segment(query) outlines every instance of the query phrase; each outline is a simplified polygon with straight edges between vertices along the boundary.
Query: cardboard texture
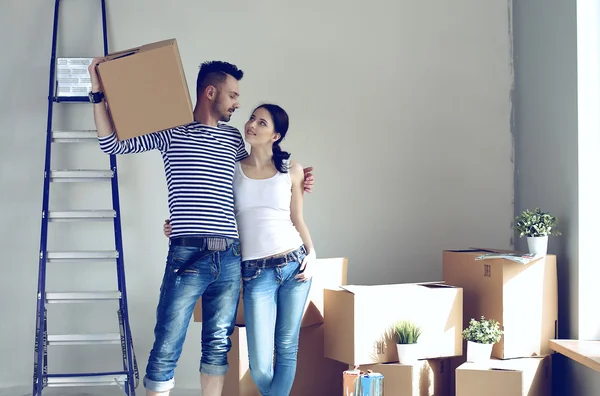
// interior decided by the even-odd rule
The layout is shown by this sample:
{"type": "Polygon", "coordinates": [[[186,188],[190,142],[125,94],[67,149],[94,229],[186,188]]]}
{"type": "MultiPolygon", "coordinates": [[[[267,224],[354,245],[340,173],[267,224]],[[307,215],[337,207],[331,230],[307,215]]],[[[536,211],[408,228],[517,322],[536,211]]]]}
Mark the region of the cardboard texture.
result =
{"type": "Polygon", "coordinates": [[[453,375],[450,365],[450,358],[442,359],[422,360],[413,365],[407,365],[396,363],[391,363],[359,366],[359,369],[364,371],[369,370],[380,373],[384,376],[384,395],[401,396],[452,396],[451,379],[453,375]]]}
{"type": "Polygon", "coordinates": [[[176,40],[170,39],[141,46],[109,54],[105,58],[105,62],[100,63],[97,68],[103,87],[110,116],[118,139],[123,140],[191,123],[194,119],[191,100],[176,40]]]}
{"type": "Polygon", "coordinates": [[[338,288],[325,290],[324,316],[328,319],[325,322],[325,356],[352,365],[397,362],[398,358],[392,327],[398,320],[411,320],[421,327],[423,332],[419,339],[421,349],[418,358],[429,359],[462,355],[462,347],[463,293],[461,288],[437,283],[365,286],[342,286],[338,288]]]}
{"type": "MultiPolygon", "coordinates": [[[[323,324],[309,327],[302,328],[300,332],[298,356],[296,375],[290,396],[304,396],[308,395],[321,396],[338,395],[342,393],[342,377],[347,365],[333,360],[328,359],[323,356],[324,334],[323,324]]],[[[228,360],[230,367],[225,377],[223,395],[232,396],[261,396],[252,379],[249,368],[248,351],[246,332],[246,327],[236,327],[231,337],[232,347],[228,355],[228,360]]]]}
{"type": "Polygon", "coordinates": [[[548,396],[552,394],[551,382],[552,373],[551,356],[547,355],[544,357],[512,359],[508,360],[496,360],[492,359],[488,365],[479,365],[471,363],[465,363],[456,369],[456,396],[548,396]]]}
{"type": "Polygon", "coordinates": [[[497,320],[503,328],[504,334],[500,342],[493,347],[492,356],[502,359],[537,356],[541,356],[551,353],[548,344],[549,339],[555,338],[558,315],[557,275],[556,256],[550,255],[525,265],[505,259],[474,260],[485,251],[443,251],[443,277],[445,283],[463,288],[464,292],[464,309],[463,328],[467,327],[470,319],[484,317],[497,320]]]}
{"type": "MultiPolygon", "coordinates": [[[[307,327],[324,323],[323,309],[324,303],[324,296],[323,292],[325,288],[334,288],[347,283],[347,276],[348,258],[324,258],[316,260],[315,270],[302,322],[300,327],[307,327]]],[[[241,293],[238,305],[238,311],[236,317],[236,325],[245,326],[244,313],[242,294],[241,293]]],[[[196,304],[194,310],[194,322],[202,322],[202,299],[200,298],[196,304]]]]}

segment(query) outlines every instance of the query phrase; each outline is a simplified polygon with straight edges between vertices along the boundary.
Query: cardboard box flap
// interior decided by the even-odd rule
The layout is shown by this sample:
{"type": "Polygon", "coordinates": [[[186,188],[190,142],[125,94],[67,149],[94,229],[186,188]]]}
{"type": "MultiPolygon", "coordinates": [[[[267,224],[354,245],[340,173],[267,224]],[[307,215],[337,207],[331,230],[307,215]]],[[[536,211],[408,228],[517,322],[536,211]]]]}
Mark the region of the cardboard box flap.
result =
{"type": "Polygon", "coordinates": [[[393,284],[371,285],[342,285],[336,290],[344,290],[355,295],[360,292],[361,294],[368,293],[379,293],[377,294],[393,292],[392,293],[401,289],[422,287],[431,289],[440,288],[445,288],[447,289],[456,288],[456,286],[449,285],[443,282],[425,282],[423,283],[411,283],[393,284]]]}
{"type": "Polygon", "coordinates": [[[105,62],[106,61],[113,60],[117,59],[136,54],[140,51],[141,47],[136,47],[138,48],[132,48],[112,53],[109,54],[104,57],[105,62]]]}
{"type": "Polygon", "coordinates": [[[116,52],[111,53],[104,57],[104,60],[108,61],[109,60],[113,60],[130,56],[142,52],[148,51],[159,48],[175,44],[177,40],[173,39],[169,39],[157,42],[143,45],[143,46],[131,48],[124,50],[116,52]]]}

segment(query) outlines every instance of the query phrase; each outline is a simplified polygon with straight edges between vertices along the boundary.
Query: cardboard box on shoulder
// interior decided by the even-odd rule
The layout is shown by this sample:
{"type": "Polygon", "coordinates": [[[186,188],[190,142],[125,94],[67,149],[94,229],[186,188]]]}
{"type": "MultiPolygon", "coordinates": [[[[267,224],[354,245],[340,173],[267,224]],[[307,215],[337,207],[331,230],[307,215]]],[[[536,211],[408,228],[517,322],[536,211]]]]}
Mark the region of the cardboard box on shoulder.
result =
{"type": "Polygon", "coordinates": [[[551,354],[543,357],[521,358],[502,360],[493,359],[487,364],[464,363],[456,369],[456,396],[550,396],[552,392],[552,373],[551,354]]]}
{"type": "Polygon", "coordinates": [[[384,395],[405,396],[452,396],[451,387],[451,378],[453,375],[450,365],[450,358],[444,358],[440,359],[421,360],[414,364],[408,365],[396,363],[390,363],[360,366],[358,369],[363,371],[370,370],[380,373],[384,376],[384,395]]]}
{"type": "MultiPolygon", "coordinates": [[[[300,329],[299,345],[296,374],[290,396],[304,396],[308,395],[321,396],[338,395],[342,393],[342,377],[347,365],[324,357],[324,330],[323,325],[316,325],[300,329]]],[[[228,359],[230,367],[225,377],[223,395],[232,396],[261,396],[253,380],[249,369],[248,350],[246,328],[242,326],[236,327],[231,337],[232,347],[228,355],[228,359]]]]}
{"type": "MultiPolygon", "coordinates": [[[[311,287],[301,325],[302,328],[324,323],[323,309],[324,301],[324,288],[334,288],[347,283],[347,278],[348,258],[324,258],[318,259],[314,265],[314,269],[311,287]]],[[[243,289],[238,304],[238,310],[236,318],[236,325],[245,326],[244,311],[242,295],[243,295],[243,289]]],[[[202,298],[200,298],[196,304],[193,315],[195,322],[202,322],[202,298]]]]}
{"type": "Polygon", "coordinates": [[[423,332],[418,340],[421,346],[418,358],[427,359],[462,355],[463,342],[462,338],[463,296],[461,288],[435,282],[431,283],[360,286],[352,285],[325,290],[325,356],[352,365],[398,362],[397,350],[392,328],[398,320],[409,320],[420,326],[423,332]]]}
{"type": "Polygon", "coordinates": [[[191,99],[178,48],[176,39],[170,39],[108,54],[104,61],[96,67],[102,84],[108,109],[118,139],[123,140],[188,124],[194,121],[191,99]]]}
{"type": "Polygon", "coordinates": [[[556,256],[551,255],[523,264],[508,259],[498,258],[479,260],[476,259],[489,251],[475,249],[473,250],[447,250],[443,252],[443,277],[445,283],[461,287],[464,291],[464,307],[463,328],[467,327],[471,318],[479,319],[481,316],[498,321],[505,332],[500,342],[493,346],[492,357],[504,359],[545,355],[551,353],[547,343],[550,339],[555,338],[558,315],[557,275],[556,256]]]}

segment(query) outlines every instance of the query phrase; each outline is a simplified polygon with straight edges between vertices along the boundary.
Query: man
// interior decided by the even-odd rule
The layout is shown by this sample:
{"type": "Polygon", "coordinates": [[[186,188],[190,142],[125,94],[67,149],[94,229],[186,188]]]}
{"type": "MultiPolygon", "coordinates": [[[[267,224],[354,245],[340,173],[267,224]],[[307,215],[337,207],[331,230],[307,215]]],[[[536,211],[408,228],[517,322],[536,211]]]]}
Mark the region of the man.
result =
{"type": "MultiPolygon", "coordinates": [[[[227,354],[231,346],[229,336],[233,333],[241,282],[241,253],[234,213],[232,184],[235,162],[248,156],[240,131],[226,123],[239,105],[239,82],[244,74],[234,65],[219,61],[206,62],[201,66],[197,79],[197,101],[194,111],[194,123],[122,141],[117,141],[103,97],[102,88],[96,68],[101,59],[94,59],[89,68],[92,85],[91,98],[94,103],[94,116],[101,149],[108,154],[137,153],[150,150],[159,150],[163,158],[168,189],[168,199],[172,232],[166,266],[158,302],[154,344],[150,353],[144,381],[147,396],[167,396],[174,385],[174,370],[180,356],[188,325],[196,302],[202,295],[202,356],[200,366],[201,387],[203,396],[219,396],[222,392],[224,376],[228,368],[227,354]]],[[[308,167],[305,171],[305,190],[310,192],[314,181],[308,167]]]]}

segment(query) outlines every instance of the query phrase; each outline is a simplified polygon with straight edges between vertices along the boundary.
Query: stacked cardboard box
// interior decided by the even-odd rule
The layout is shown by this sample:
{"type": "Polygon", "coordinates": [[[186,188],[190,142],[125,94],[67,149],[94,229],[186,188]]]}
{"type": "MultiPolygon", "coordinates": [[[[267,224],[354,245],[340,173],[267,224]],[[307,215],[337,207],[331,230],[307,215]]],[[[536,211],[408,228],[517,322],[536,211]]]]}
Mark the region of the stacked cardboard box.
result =
{"type": "Polygon", "coordinates": [[[504,333],[500,342],[493,347],[490,364],[476,365],[466,362],[466,355],[451,359],[451,370],[455,373],[451,380],[451,387],[456,390],[456,396],[485,395],[524,396],[550,395],[551,368],[551,352],[548,346],[549,339],[555,338],[558,312],[556,255],[549,255],[526,264],[522,264],[503,258],[476,260],[490,250],[471,249],[467,250],[448,250],[443,252],[443,276],[445,283],[460,287],[464,290],[464,308],[463,327],[467,327],[471,318],[478,319],[482,316],[499,322],[504,333]]]}
{"type": "Polygon", "coordinates": [[[371,370],[380,373],[384,376],[384,395],[403,396],[450,396],[451,377],[453,373],[450,369],[450,358],[444,358],[438,359],[421,360],[415,364],[409,365],[395,363],[391,363],[359,366],[359,369],[363,371],[371,370]]]}
{"type": "MultiPolygon", "coordinates": [[[[290,396],[320,395],[324,396],[341,394],[343,371],[347,369],[348,365],[325,357],[324,298],[324,289],[329,288],[334,288],[347,283],[347,258],[317,259],[313,279],[301,326],[296,376],[290,396]]],[[[243,312],[243,301],[240,295],[236,323],[236,327],[231,337],[232,347],[228,355],[230,369],[226,375],[223,394],[229,396],[261,396],[252,379],[249,367],[248,348],[245,323],[243,312]]],[[[202,299],[197,302],[194,312],[194,321],[202,322],[202,299]]]]}
{"type": "Polygon", "coordinates": [[[361,286],[353,285],[327,289],[324,294],[325,340],[325,357],[348,364],[347,368],[357,368],[364,372],[372,371],[383,375],[384,395],[431,396],[436,395],[445,396],[449,388],[450,376],[450,357],[462,355],[463,349],[462,337],[463,299],[462,288],[440,283],[428,283],[361,286]],[[398,320],[409,320],[419,325],[423,331],[419,341],[420,351],[417,357],[422,360],[410,365],[399,364],[395,340],[392,327],[398,320]]]}

